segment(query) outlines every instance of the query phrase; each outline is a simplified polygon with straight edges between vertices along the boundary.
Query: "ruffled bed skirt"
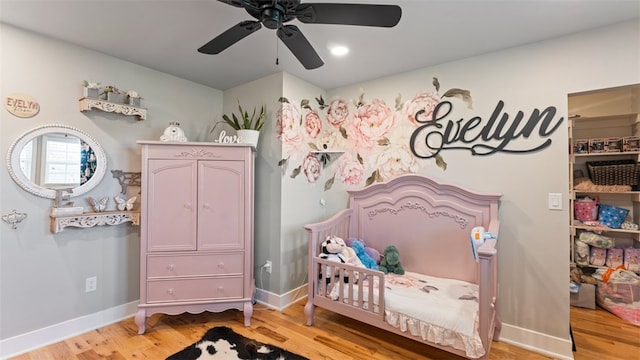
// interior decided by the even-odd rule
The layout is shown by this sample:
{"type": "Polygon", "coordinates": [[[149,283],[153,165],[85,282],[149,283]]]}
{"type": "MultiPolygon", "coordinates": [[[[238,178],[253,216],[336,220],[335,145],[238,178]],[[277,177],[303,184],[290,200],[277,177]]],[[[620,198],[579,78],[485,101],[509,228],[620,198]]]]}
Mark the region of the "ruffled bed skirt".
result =
{"type": "MultiPolygon", "coordinates": [[[[485,354],[485,350],[479,337],[474,338],[470,338],[456,332],[434,325],[419,320],[401,313],[387,310],[385,310],[385,316],[386,322],[404,332],[408,331],[414,336],[419,336],[424,340],[441,345],[450,346],[456,349],[465,351],[467,357],[472,358],[479,358],[485,354]]],[[[476,319],[475,327],[477,333],[478,323],[476,319]]]]}

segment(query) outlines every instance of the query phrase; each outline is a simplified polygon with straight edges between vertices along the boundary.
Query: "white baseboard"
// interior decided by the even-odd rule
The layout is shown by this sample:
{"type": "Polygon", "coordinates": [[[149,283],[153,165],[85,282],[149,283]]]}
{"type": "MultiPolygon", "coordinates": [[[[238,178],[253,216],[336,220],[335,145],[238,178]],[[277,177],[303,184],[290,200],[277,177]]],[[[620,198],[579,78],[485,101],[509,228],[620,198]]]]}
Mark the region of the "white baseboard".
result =
{"type": "Polygon", "coordinates": [[[0,341],[0,359],[5,359],[19,355],[41,347],[55,343],[122,320],[134,316],[137,311],[138,300],[105,310],[50,326],[6,339],[0,341]]]}
{"type": "Polygon", "coordinates": [[[300,299],[307,297],[307,284],[305,284],[284,294],[280,295],[269,292],[258,288],[256,289],[255,300],[260,303],[264,305],[272,308],[276,310],[281,311],[288,307],[300,299]]]}
{"type": "Polygon", "coordinates": [[[538,353],[553,357],[554,359],[569,360],[574,360],[571,339],[564,339],[552,336],[527,329],[503,323],[501,328],[499,341],[503,342],[538,353]]]}

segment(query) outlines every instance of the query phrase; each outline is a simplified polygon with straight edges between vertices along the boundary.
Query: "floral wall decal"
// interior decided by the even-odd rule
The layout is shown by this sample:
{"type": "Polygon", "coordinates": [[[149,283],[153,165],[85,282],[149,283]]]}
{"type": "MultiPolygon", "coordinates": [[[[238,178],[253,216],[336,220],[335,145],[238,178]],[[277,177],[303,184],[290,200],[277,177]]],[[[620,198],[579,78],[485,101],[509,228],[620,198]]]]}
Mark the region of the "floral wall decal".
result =
{"type": "MultiPolygon", "coordinates": [[[[295,178],[302,174],[309,183],[316,183],[320,178],[321,172],[331,166],[332,176],[324,183],[324,191],[329,190],[337,180],[346,186],[359,187],[389,180],[401,174],[418,172],[430,163],[432,159],[420,159],[412,153],[410,143],[413,132],[424,122],[432,118],[434,111],[443,98],[456,98],[464,102],[470,109],[472,105],[470,91],[454,88],[440,94],[440,84],[437,78],[433,78],[432,86],[436,89],[419,91],[411,100],[403,101],[400,93],[396,96],[391,107],[384,99],[375,97],[368,100],[363,90],[356,99],[350,101],[338,98],[326,103],[322,96],[315,98],[315,105],[307,99],[301,100],[298,106],[284,97],[279,99],[281,106],[277,113],[277,136],[282,142],[283,159],[279,163],[283,173],[295,178]],[[312,153],[323,150],[341,150],[345,153],[332,163],[331,153],[312,153]]],[[[440,154],[435,154],[433,158],[436,166],[445,171],[448,165],[440,154]]]]}

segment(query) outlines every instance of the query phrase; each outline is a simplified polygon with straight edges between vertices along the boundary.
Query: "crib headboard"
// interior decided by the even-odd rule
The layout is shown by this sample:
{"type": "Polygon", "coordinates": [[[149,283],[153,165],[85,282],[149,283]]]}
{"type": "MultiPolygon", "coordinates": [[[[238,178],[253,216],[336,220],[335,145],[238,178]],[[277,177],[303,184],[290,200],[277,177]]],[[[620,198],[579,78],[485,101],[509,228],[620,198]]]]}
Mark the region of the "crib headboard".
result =
{"type": "Polygon", "coordinates": [[[385,247],[392,244],[398,247],[402,264],[406,270],[442,277],[452,278],[477,283],[477,265],[472,256],[469,240],[470,231],[476,226],[484,226],[487,230],[497,235],[499,226],[498,211],[498,204],[501,194],[478,193],[452,184],[440,183],[424,175],[406,174],[384,183],[377,183],[360,190],[350,191],[349,205],[352,212],[352,220],[349,235],[363,239],[367,245],[375,248],[382,252],[385,247]]]}

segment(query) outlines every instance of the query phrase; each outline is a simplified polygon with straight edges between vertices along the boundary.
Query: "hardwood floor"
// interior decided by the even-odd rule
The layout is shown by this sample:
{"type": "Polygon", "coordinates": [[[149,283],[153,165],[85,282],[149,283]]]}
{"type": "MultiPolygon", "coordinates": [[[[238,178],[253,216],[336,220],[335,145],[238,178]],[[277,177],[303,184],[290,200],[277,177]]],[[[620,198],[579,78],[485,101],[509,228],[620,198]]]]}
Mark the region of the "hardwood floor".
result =
{"type": "MultiPolygon", "coordinates": [[[[324,310],[317,307],[314,326],[306,327],[303,311],[304,299],[281,312],[276,311],[259,304],[255,306],[251,327],[243,327],[242,312],[231,310],[220,313],[186,314],[175,316],[157,314],[150,317],[147,324],[147,333],[138,336],[136,327],[132,318],[53,344],[13,358],[13,360],[37,360],[56,359],[81,360],[104,359],[116,360],[163,359],[198,340],[209,328],[222,325],[231,327],[240,334],[287,349],[312,359],[334,359],[338,360],[361,359],[373,360],[378,359],[463,359],[444,352],[324,310]]],[[[620,319],[603,309],[592,310],[571,307],[571,321],[577,350],[574,354],[576,360],[627,360],[640,359],[640,328],[620,319]]],[[[494,342],[491,349],[490,360],[517,359],[552,359],[502,342],[494,342]]]]}

